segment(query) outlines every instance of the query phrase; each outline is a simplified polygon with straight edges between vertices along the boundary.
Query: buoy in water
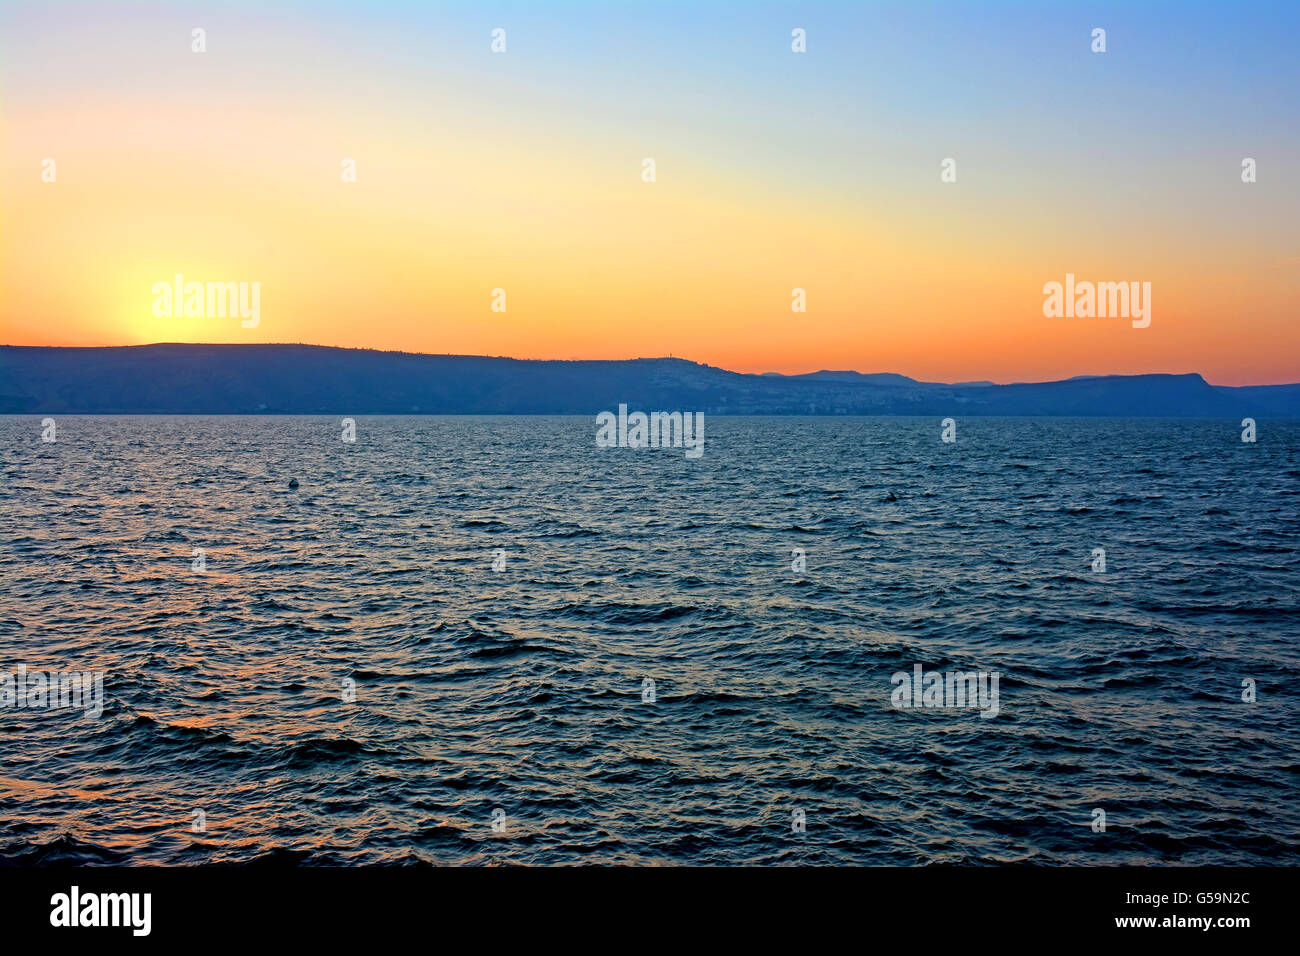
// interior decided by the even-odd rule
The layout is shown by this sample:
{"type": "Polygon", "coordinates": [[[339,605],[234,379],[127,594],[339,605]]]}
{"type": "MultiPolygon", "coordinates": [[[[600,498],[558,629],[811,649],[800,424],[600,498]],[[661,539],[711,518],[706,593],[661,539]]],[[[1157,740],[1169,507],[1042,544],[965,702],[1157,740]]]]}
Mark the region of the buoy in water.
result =
{"type": "Polygon", "coordinates": [[[291,489],[295,489],[299,487],[299,481],[295,478],[291,478],[287,486],[291,489]]]}

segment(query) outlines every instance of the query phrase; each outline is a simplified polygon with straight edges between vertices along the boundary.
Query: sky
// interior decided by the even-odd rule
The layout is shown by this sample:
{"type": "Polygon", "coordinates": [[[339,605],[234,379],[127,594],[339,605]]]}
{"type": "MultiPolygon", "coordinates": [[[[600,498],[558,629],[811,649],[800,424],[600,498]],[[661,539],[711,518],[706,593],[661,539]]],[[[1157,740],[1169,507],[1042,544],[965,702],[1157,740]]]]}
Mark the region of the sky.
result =
{"type": "Polygon", "coordinates": [[[609,359],[673,355],[741,371],[886,370],[934,381],[1035,381],[1085,374],[1198,371],[1218,385],[1300,382],[1300,6],[1293,3],[646,3],[19,2],[0,0],[0,344],[125,345],[159,342],[292,342],[438,353],[609,359]],[[1126,318],[1045,317],[1043,286],[1070,273],[1083,282],[1151,282],[1151,325],[1138,329],[1126,318]],[[155,284],[184,281],[260,283],[259,324],[245,329],[238,317],[156,315],[155,284]],[[1106,29],[1106,53],[1092,52],[1094,28],[1106,29]],[[1256,160],[1256,182],[1242,182],[1243,158],[1256,160]],[[791,51],[793,29],[805,30],[806,53],[791,51]],[[491,51],[493,29],[505,29],[505,53],[491,51]],[[792,312],[793,289],[804,289],[806,312],[792,312]],[[193,52],[193,28],[205,30],[206,52],[193,52]],[[956,182],[940,178],[947,158],[955,161],[956,182]],[[344,159],[355,161],[355,183],[342,177],[344,159]]]}

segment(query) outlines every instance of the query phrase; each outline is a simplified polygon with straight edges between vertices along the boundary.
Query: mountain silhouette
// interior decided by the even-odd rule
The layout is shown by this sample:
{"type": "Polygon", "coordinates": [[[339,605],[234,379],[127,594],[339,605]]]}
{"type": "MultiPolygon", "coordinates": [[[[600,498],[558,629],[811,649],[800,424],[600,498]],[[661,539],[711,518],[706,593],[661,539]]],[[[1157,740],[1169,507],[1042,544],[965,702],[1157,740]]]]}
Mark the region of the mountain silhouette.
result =
{"type": "Polygon", "coordinates": [[[88,348],[0,346],[0,413],[410,414],[593,414],[625,404],[631,409],[700,411],[710,414],[1101,416],[1122,417],[1300,417],[1300,384],[1230,387],[1210,385],[1198,373],[1082,376],[1062,381],[1000,385],[985,382],[925,383],[898,374],[823,371],[799,375],[738,373],[677,358],[562,361],[423,354],[301,345],[158,344],[145,346],[88,348]]]}

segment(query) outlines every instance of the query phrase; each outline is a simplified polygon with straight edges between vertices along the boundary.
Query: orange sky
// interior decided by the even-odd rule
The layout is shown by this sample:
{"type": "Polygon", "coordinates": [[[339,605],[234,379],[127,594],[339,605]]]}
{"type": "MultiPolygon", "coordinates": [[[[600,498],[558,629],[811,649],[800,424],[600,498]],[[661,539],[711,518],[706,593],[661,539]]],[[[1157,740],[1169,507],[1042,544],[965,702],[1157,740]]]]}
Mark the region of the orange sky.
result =
{"type": "MultiPolygon", "coordinates": [[[[742,371],[891,370],[928,380],[1039,380],[1087,373],[1200,371],[1219,384],[1300,381],[1300,254],[1296,241],[1297,190],[1265,159],[1260,183],[1240,183],[1239,156],[1281,147],[1268,123],[1252,137],[1224,128],[1212,148],[1163,154],[1148,130],[1111,130],[1102,149],[1069,149],[1021,116],[943,129],[863,90],[868,105],[882,114],[869,144],[827,114],[790,112],[774,85],[771,116],[690,90],[693,112],[651,108],[638,118],[555,64],[521,50],[513,61],[478,50],[454,62],[396,66],[368,51],[373,72],[343,75],[330,67],[340,52],[329,37],[284,33],[285,57],[270,66],[254,41],[234,42],[243,21],[217,26],[221,45],[192,54],[185,20],[129,30],[111,22],[59,25],[31,12],[6,25],[31,45],[2,71],[6,107],[0,120],[0,343],[105,346],[157,342],[287,342],[545,358],[622,358],[671,354],[742,371]],[[1134,330],[1126,319],[1044,319],[1042,286],[1070,271],[1082,279],[1152,283],[1152,325],[1134,330]],[[180,272],[189,280],[260,282],[261,324],[245,330],[236,318],[156,318],[152,287],[180,272]],[[958,182],[940,182],[940,159],[958,159],[958,182]],[[806,289],[807,313],[790,311],[794,287],[806,289]],[[357,160],[357,182],[340,179],[343,157],[357,160]],[[640,179],[645,155],[656,159],[657,182],[640,179]],[[56,159],[57,182],[40,179],[45,157],[56,159]],[[490,310],[495,288],[506,289],[506,312],[490,310]]],[[[776,43],[768,71],[790,70],[790,52],[776,43]]],[[[672,104],[684,91],[672,87],[646,94],[672,104]]]]}

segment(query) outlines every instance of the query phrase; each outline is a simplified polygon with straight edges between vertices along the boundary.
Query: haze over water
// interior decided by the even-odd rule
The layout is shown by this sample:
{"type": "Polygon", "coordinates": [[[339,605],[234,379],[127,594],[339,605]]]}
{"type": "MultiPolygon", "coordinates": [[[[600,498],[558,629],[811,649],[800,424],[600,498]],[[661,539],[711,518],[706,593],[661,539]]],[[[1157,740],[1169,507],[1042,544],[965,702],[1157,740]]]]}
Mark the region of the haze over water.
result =
{"type": "Polygon", "coordinates": [[[176,863],[292,859],[313,863],[378,862],[932,863],[951,862],[1294,864],[1300,856],[1297,611],[1300,423],[1261,421],[1259,443],[1244,444],[1234,421],[960,419],[957,443],[942,444],[935,419],[708,418],[705,454],[595,447],[591,417],[357,418],[357,443],[342,443],[337,417],[59,417],[57,443],[41,443],[37,417],[0,417],[0,667],[104,670],[104,714],[0,708],[0,860],[176,863]],[[890,675],[915,665],[1001,673],[1000,713],[892,708],[890,675]],[[1257,681],[1258,701],[1242,702],[1242,679],[1257,681]],[[806,812],[807,833],[792,833],[792,810],[806,812]],[[1096,547],[1107,551],[1105,574],[1089,567],[1096,547]],[[1106,809],[1107,831],[1092,831],[1093,808],[1106,809]],[[790,570],[794,548],[806,551],[806,571],[790,570]],[[192,571],[194,548],[205,550],[206,573],[192,571]],[[655,681],[655,702],[642,702],[643,679],[655,681]],[[205,813],[206,833],[191,832],[195,809],[205,813]]]}

